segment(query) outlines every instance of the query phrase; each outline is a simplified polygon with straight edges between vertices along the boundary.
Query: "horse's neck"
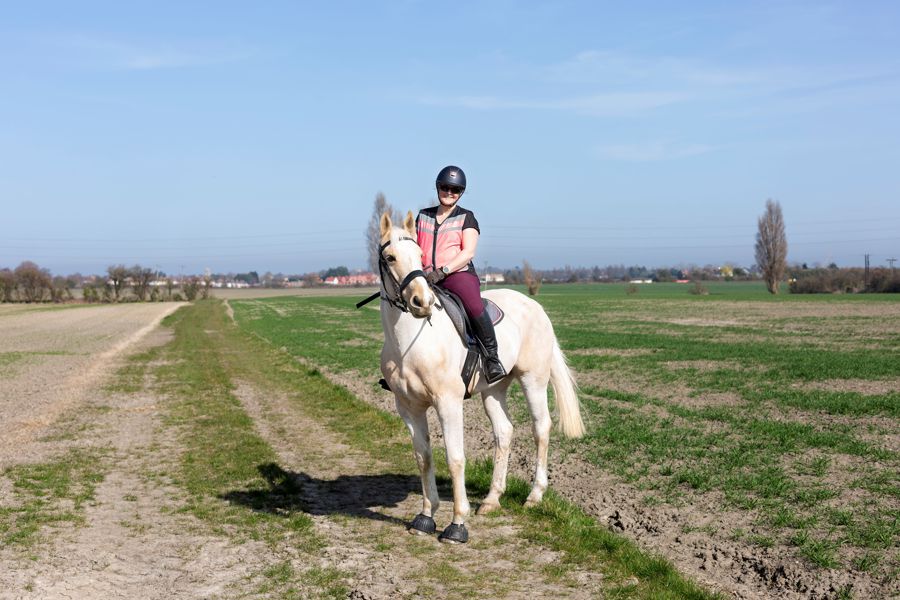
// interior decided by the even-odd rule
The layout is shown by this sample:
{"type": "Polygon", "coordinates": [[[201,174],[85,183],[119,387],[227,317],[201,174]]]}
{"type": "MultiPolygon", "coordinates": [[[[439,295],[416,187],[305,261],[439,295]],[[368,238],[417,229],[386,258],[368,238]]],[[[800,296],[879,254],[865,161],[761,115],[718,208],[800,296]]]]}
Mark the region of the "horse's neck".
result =
{"type": "Polygon", "coordinates": [[[444,311],[435,310],[429,320],[416,318],[409,313],[401,311],[384,300],[381,306],[383,327],[385,336],[385,344],[398,349],[401,354],[405,355],[417,347],[422,348],[427,345],[438,343],[447,343],[448,332],[456,335],[453,325],[449,318],[444,311]]]}

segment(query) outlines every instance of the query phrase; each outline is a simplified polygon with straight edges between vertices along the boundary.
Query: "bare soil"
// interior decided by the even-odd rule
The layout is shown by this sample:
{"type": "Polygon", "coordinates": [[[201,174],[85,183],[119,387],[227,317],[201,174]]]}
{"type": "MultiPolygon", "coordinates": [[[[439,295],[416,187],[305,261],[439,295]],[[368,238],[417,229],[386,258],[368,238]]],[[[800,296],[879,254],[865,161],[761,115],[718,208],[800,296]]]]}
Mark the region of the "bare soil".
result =
{"type": "Polygon", "coordinates": [[[0,469],[8,464],[11,457],[22,457],[21,447],[31,442],[67,409],[96,395],[99,385],[119,363],[118,359],[138,345],[169,314],[182,305],[177,303],[142,303],[136,304],[92,306],[49,310],[23,306],[9,307],[0,312],[0,356],[5,354],[16,359],[2,367],[0,382],[0,469]]]}

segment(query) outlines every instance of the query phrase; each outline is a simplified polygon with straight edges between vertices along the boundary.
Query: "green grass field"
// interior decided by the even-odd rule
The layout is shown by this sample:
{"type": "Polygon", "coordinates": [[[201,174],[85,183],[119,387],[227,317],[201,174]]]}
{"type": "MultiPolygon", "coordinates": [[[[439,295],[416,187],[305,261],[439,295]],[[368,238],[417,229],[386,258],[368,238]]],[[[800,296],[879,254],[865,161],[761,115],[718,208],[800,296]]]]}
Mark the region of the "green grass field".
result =
{"type": "MultiPolygon", "coordinates": [[[[888,295],[770,296],[760,283],[708,283],[709,295],[693,296],[686,284],[641,284],[629,295],[624,284],[545,285],[536,299],[546,308],[581,386],[581,399],[589,431],[585,439],[559,442],[631,484],[647,503],[686,504],[715,497],[724,510],[746,511],[754,517],[754,535],[739,528],[725,534],[762,546],[789,546],[818,567],[862,570],[887,580],[898,576],[900,532],[900,468],[897,427],[900,409],[900,298],[888,295]]],[[[231,302],[239,325],[292,354],[333,370],[377,381],[382,334],[378,310],[353,308],[354,297],[288,297],[231,302]]]]}

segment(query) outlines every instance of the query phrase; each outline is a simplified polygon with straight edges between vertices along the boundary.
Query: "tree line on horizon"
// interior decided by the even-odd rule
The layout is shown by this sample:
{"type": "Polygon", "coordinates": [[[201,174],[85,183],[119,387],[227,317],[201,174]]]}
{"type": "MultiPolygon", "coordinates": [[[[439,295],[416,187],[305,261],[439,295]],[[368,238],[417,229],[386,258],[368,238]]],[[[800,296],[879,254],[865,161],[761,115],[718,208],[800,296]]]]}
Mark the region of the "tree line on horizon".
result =
{"type": "Polygon", "coordinates": [[[210,297],[210,278],[190,277],[177,283],[170,277],[165,277],[162,285],[157,285],[160,279],[160,272],[138,265],[128,268],[121,264],[109,266],[105,275],[85,278],[79,274],[66,277],[52,275],[50,271],[31,261],[23,261],[16,269],[0,268],[0,302],[42,303],[47,302],[59,303],[77,301],[72,291],[80,287],[82,300],[87,303],[151,302],[192,300],[210,297]]]}

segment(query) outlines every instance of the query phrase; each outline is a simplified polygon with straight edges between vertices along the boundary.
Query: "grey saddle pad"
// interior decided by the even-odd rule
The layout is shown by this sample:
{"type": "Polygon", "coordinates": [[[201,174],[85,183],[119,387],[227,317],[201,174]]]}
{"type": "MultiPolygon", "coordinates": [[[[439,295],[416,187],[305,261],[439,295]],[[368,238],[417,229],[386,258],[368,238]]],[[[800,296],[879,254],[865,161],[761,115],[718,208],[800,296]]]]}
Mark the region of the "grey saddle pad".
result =
{"type": "MultiPolygon", "coordinates": [[[[436,285],[433,289],[438,296],[441,304],[444,308],[454,325],[462,340],[469,346],[470,341],[466,331],[466,319],[464,309],[461,302],[457,296],[436,285]]],[[[486,309],[491,318],[492,322],[495,326],[503,319],[504,314],[498,305],[491,300],[482,298],[486,309]]]]}

